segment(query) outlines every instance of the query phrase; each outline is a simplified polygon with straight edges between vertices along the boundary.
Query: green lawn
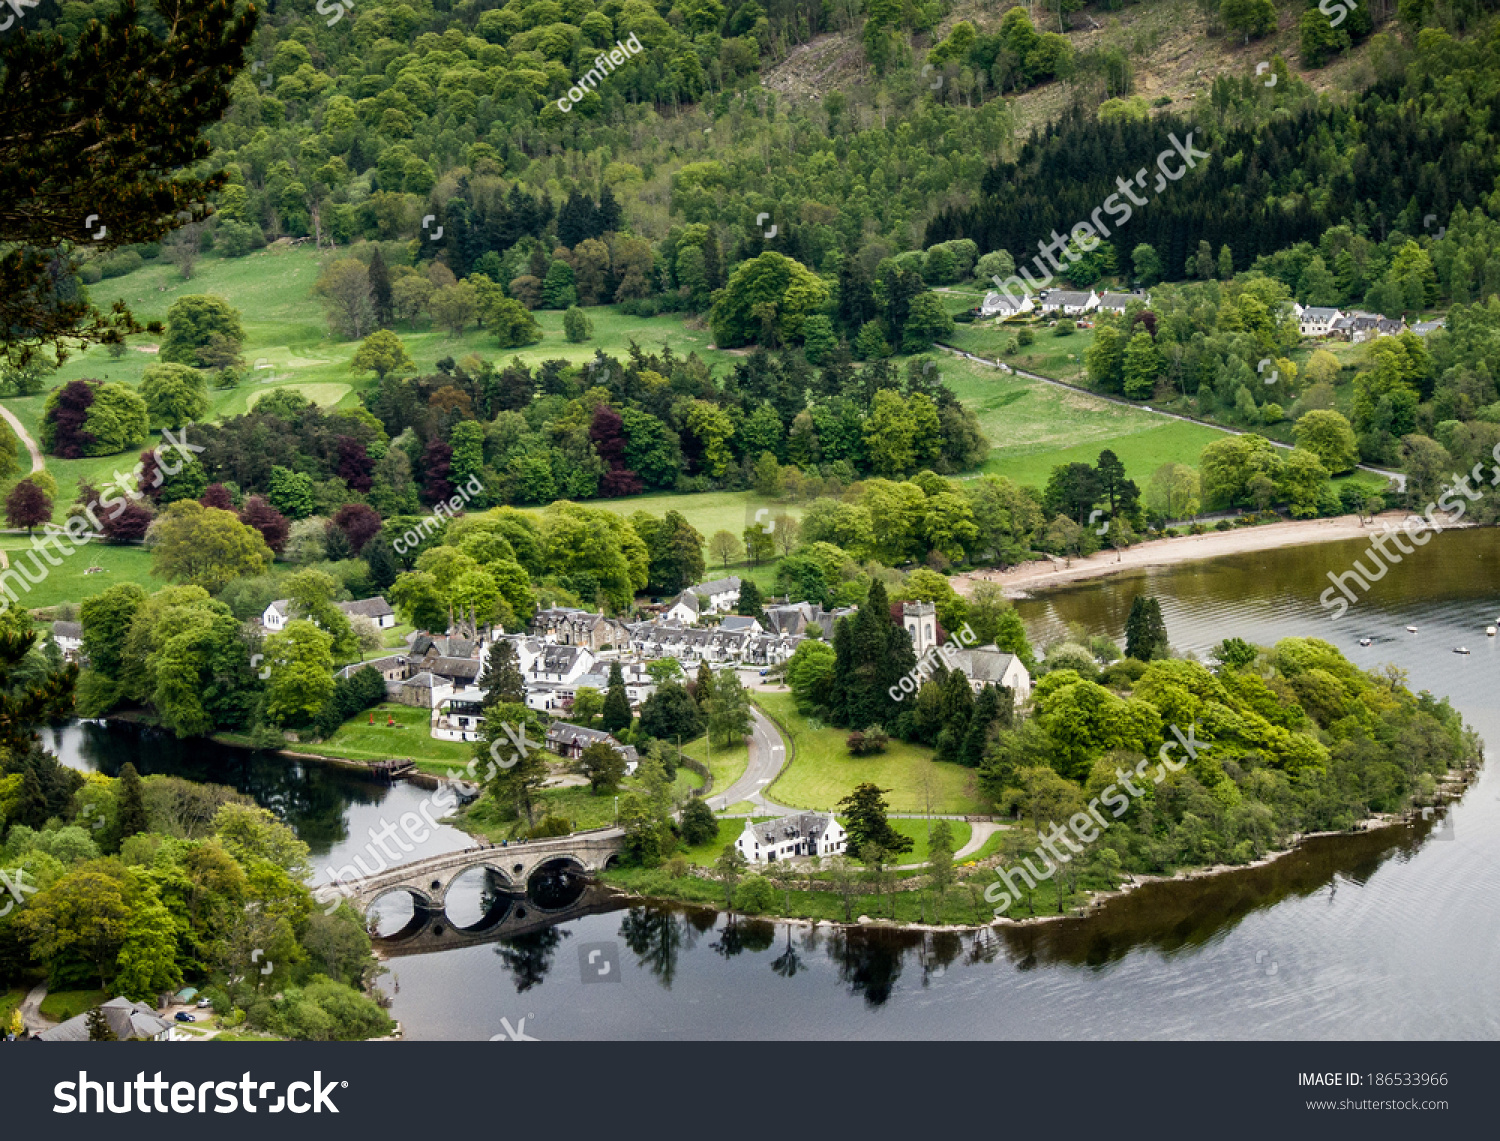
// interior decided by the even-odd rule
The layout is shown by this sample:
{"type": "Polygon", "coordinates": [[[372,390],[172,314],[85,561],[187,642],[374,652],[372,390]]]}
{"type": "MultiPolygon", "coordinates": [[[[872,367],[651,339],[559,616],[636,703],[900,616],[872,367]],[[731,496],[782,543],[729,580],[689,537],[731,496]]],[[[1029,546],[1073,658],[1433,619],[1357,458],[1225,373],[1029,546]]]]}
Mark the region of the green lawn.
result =
{"type": "MultiPolygon", "coordinates": [[[[748,766],[748,746],[743,744],[732,746],[715,746],[708,750],[707,764],[714,777],[714,789],[710,796],[720,794],[742,776],[748,766]]],[[[683,745],[683,754],[700,762],[705,762],[706,736],[683,745]]]]}
{"type": "Polygon", "coordinates": [[[891,812],[932,812],[946,814],[987,814],[989,807],[980,797],[974,770],[932,760],[929,750],[892,739],[885,754],[858,758],[849,756],[844,745],[847,732],[831,727],[815,728],[796,711],[790,694],[757,692],[754,698],[791,736],[796,756],[766,791],[775,801],[797,807],[828,810],[860,783],[873,782],[885,789],[891,812]],[[930,785],[932,802],[929,807],[924,784],[930,785]]]}
{"type": "MultiPolygon", "coordinates": [[[[137,582],[149,592],[160,589],[165,584],[150,575],[151,555],[143,546],[112,546],[101,543],[91,543],[81,549],[73,550],[65,542],[47,547],[60,564],[51,567],[43,554],[38,557],[48,576],[27,591],[28,584],[21,573],[13,574],[4,582],[17,593],[19,604],[28,609],[55,605],[61,602],[78,602],[122,582],[137,582]],[[95,565],[104,569],[90,575],[84,572],[95,565]],[[65,555],[58,554],[58,546],[71,552],[65,555]]],[[[12,561],[32,548],[24,537],[17,535],[0,536],[0,547],[12,561]]],[[[33,567],[32,557],[26,554],[24,564],[28,571],[33,567]]]]}
{"type": "Polygon", "coordinates": [[[291,751],[363,761],[410,757],[422,770],[445,775],[452,769],[462,769],[474,756],[472,743],[439,740],[430,736],[430,711],[393,703],[383,703],[370,712],[362,713],[346,722],[326,741],[311,744],[286,746],[291,751]],[[395,727],[387,726],[388,716],[396,721],[395,727]],[[374,724],[369,724],[373,712],[374,724]]]}
{"type": "Polygon", "coordinates": [[[1052,328],[1019,324],[996,325],[991,323],[956,324],[953,335],[944,342],[959,349],[992,359],[999,359],[1026,370],[1075,383],[1081,383],[1086,375],[1084,356],[1093,338],[1093,329],[1080,329],[1070,335],[1058,337],[1052,328]],[[1008,343],[1023,327],[1030,327],[1035,339],[1031,345],[1023,346],[1014,354],[1004,352],[1008,343]]]}
{"type": "Polygon", "coordinates": [[[1222,437],[1221,432],[1012,375],[975,363],[949,357],[939,362],[943,377],[961,401],[976,411],[982,429],[994,446],[983,472],[1001,475],[1038,487],[1045,485],[1053,467],[1076,460],[1096,463],[1099,451],[1107,447],[1115,451],[1126,465],[1128,475],[1142,485],[1162,462],[1179,462],[1196,467],[1203,446],[1222,437]]]}
{"type": "MultiPolygon", "coordinates": [[[[706,540],[719,530],[726,530],[739,539],[747,527],[758,521],[766,525],[775,514],[784,513],[800,519],[803,505],[767,500],[750,491],[737,492],[720,491],[681,495],[661,494],[598,500],[589,504],[627,517],[639,510],[660,517],[670,510],[679,511],[706,540]]],[[[705,573],[710,577],[717,577],[725,573],[718,565],[710,562],[705,573]]],[[[745,570],[733,566],[728,573],[745,576],[745,570]]]]}
{"type": "Polygon", "coordinates": [[[108,991],[83,989],[50,992],[40,1003],[40,1012],[43,1017],[58,1022],[63,1022],[111,999],[114,995],[108,991]]]}

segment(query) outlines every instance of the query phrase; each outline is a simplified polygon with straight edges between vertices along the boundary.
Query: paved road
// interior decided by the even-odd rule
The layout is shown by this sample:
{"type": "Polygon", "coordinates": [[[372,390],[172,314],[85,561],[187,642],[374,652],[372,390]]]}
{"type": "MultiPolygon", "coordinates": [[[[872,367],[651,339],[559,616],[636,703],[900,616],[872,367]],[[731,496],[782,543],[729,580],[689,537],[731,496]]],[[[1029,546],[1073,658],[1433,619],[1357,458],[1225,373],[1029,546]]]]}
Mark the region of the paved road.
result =
{"type": "MultiPolygon", "coordinates": [[[[1132,401],[1099,393],[1081,386],[1071,384],[1013,367],[1004,363],[975,355],[943,343],[936,343],[936,347],[968,360],[1014,375],[1071,391],[1087,394],[1103,401],[1139,411],[1147,411],[1152,414],[1194,424],[1233,435],[1245,435],[1249,433],[1186,415],[1146,407],[1132,401]]],[[[1360,464],[1357,469],[1385,477],[1395,482],[1398,491],[1405,492],[1406,478],[1404,474],[1360,464]]],[[[1291,445],[1264,437],[1276,447],[1291,450],[1291,445]]]]}
{"type": "Polygon", "coordinates": [[[723,792],[710,798],[710,807],[721,810],[741,801],[750,801],[768,814],[781,814],[798,811],[766,800],[764,790],[776,776],[788,759],[788,750],[773,722],[757,709],[752,708],[752,733],[749,739],[749,761],[745,773],[723,792]]]}

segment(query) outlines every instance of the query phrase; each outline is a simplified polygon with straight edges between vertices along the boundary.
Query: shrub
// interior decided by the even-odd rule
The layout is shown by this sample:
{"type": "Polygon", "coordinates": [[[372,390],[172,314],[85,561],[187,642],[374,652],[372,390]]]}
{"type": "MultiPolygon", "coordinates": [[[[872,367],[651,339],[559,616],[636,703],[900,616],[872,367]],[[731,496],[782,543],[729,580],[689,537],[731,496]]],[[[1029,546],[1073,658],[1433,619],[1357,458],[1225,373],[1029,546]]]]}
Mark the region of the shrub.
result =
{"type": "Polygon", "coordinates": [[[851,733],[846,740],[846,746],[852,756],[863,756],[885,753],[889,740],[888,736],[880,727],[876,726],[862,731],[851,733]]]}
{"type": "Polygon", "coordinates": [[[740,910],[749,914],[761,914],[773,908],[775,901],[775,889],[769,880],[759,875],[750,875],[740,883],[734,894],[734,904],[740,910]]]}
{"type": "Polygon", "coordinates": [[[539,839],[564,836],[571,834],[573,830],[573,824],[570,820],[550,813],[529,830],[528,839],[539,839]]]}
{"type": "Polygon", "coordinates": [[[1077,327],[1074,321],[1065,319],[1058,322],[1054,331],[1054,337],[1064,337],[1073,335],[1076,331],[1077,327]]]}

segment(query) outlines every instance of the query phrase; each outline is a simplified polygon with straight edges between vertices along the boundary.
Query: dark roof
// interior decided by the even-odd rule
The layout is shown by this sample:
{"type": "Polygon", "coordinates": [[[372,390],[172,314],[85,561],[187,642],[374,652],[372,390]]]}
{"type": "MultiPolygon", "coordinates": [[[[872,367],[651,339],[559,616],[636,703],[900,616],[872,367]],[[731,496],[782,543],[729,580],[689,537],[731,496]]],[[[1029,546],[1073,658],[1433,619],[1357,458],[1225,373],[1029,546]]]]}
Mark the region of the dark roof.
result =
{"type": "Polygon", "coordinates": [[[476,659],[438,656],[423,662],[432,674],[448,679],[474,679],[480,675],[480,663],[476,659]]]}
{"type": "Polygon", "coordinates": [[[347,615],[360,615],[374,619],[395,614],[393,610],[385,598],[380,595],[370,598],[348,602],[338,603],[339,608],[347,615]]]}
{"type": "Polygon", "coordinates": [[[747,822],[747,826],[759,843],[769,846],[796,839],[821,837],[827,830],[831,817],[826,813],[807,812],[787,816],[756,824],[747,822]]]}
{"type": "Polygon", "coordinates": [[[66,638],[81,640],[83,636],[83,629],[80,622],[57,621],[53,623],[52,629],[53,637],[59,639],[66,638]]]}
{"type": "MultiPolygon", "coordinates": [[[[172,1024],[159,1016],[148,1005],[117,996],[99,1006],[111,1030],[119,1040],[151,1039],[171,1028],[172,1024]]],[[[89,1040],[88,1016],[90,1012],[86,1012],[40,1033],[37,1037],[42,1041],[61,1042],[81,1042],[89,1040]]]]}
{"type": "Polygon", "coordinates": [[[701,595],[710,595],[740,590],[742,580],[737,576],[727,577],[708,581],[694,585],[688,588],[691,592],[701,595]]]}

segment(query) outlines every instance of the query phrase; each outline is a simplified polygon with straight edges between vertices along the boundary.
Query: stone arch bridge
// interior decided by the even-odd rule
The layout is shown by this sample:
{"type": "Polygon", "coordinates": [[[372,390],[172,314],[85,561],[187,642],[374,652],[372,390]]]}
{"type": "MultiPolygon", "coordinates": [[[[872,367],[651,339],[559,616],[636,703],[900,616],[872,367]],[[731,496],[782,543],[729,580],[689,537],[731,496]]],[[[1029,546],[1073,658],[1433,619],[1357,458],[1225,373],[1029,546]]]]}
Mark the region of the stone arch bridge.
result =
{"type": "Polygon", "coordinates": [[[553,864],[575,871],[594,873],[605,869],[623,848],[624,830],[612,827],[524,843],[468,849],[437,855],[396,866],[376,875],[341,881],[338,891],[365,912],[377,899],[394,891],[405,891],[413,897],[418,907],[430,912],[443,912],[449,888],[460,875],[476,867],[492,872],[515,895],[525,894],[530,877],[543,866],[553,864]]]}

